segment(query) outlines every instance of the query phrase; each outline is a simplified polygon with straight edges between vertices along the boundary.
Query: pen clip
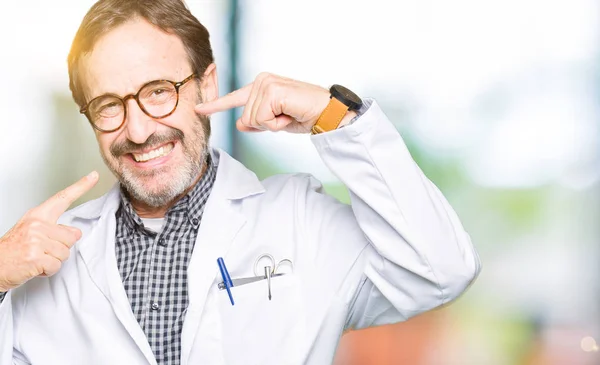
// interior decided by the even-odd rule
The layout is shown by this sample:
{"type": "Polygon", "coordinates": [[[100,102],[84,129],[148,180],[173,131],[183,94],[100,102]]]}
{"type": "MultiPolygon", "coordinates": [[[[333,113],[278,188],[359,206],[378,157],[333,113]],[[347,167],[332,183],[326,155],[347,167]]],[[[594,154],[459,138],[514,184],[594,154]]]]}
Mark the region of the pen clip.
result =
{"type": "Polygon", "coordinates": [[[224,284],[233,307],[234,303],[230,287],[234,287],[229,274],[222,257],[218,257],[217,261],[219,268],[223,281],[224,284]]]}

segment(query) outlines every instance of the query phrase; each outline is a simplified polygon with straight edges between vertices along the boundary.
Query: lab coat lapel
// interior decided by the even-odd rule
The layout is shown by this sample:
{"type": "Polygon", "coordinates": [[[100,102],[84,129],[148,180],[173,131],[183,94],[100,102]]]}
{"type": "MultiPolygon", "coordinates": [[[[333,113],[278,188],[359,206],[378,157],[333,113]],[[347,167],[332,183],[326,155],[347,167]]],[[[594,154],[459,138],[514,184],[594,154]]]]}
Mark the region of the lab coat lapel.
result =
{"type": "Polygon", "coordinates": [[[77,214],[78,218],[89,219],[98,219],[98,221],[87,235],[78,243],[79,252],[88,270],[91,279],[109,301],[115,314],[142,352],[150,364],[156,365],[156,360],[144,333],[132,312],[130,303],[122,283],[116,260],[115,247],[116,219],[115,215],[120,203],[119,187],[117,185],[106,194],[104,204],[98,204],[96,211],[92,209],[77,214]]]}
{"type": "Polygon", "coordinates": [[[182,364],[186,365],[196,336],[209,291],[219,273],[217,262],[218,257],[226,257],[229,248],[240,230],[246,222],[246,218],[241,210],[241,199],[264,192],[264,188],[255,174],[221,150],[215,150],[213,154],[213,159],[218,162],[217,174],[212,192],[207,202],[192,256],[188,269],[188,281],[189,305],[182,333],[182,364]]]}

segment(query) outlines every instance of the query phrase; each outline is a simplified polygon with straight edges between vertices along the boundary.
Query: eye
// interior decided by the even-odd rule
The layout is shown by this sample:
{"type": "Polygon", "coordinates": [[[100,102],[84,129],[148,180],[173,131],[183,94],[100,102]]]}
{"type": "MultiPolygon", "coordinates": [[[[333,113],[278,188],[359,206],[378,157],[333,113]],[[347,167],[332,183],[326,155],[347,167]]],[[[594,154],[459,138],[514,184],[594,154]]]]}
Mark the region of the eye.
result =
{"type": "Polygon", "coordinates": [[[101,110],[103,110],[107,108],[112,108],[117,106],[119,104],[116,102],[111,102],[107,104],[106,104],[101,107],[101,110]]]}
{"type": "Polygon", "coordinates": [[[120,102],[116,100],[107,100],[107,101],[92,109],[95,112],[92,114],[104,117],[112,117],[119,114],[121,110],[122,106],[120,102]]]}
{"type": "Polygon", "coordinates": [[[162,82],[155,82],[148,85],[141,90],[139,94],[142,102],[149,102],[153,103],[162,102],[169,99],[175,91],[172,85],[168,83],[162,82]]]}
{"type": "Polygon", "coordinates": [[[114,101],[103,105],[99,108],[99,111],[100,113],[108,111],[112,111],[117,108],[118,108],[119,104],[119,103],[114,101]]]}

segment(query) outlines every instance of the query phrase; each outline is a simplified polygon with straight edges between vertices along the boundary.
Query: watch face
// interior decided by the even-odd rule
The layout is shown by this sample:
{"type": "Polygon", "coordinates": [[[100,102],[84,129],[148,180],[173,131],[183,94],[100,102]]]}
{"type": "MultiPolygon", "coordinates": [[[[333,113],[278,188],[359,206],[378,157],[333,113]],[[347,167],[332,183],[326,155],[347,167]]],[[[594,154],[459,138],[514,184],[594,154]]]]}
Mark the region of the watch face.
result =
{"type": "Polygon", "coordinates": [[[331,95],[350,108],[348,110],[355,110],[359,109],[362,105],[362,100],[354,93],[345,87],[340,85],[334,84],[330,89],[331,95]]]}

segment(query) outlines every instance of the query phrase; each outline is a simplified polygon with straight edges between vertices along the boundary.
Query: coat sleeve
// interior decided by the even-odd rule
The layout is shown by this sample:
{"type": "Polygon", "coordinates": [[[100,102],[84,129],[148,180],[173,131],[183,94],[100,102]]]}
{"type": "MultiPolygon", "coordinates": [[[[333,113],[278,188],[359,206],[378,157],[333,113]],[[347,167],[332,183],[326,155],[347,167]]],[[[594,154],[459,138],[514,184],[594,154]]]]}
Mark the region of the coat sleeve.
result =
{"type": "Polygon", "coordinates": [[[412,158],[400,134],[375,102],[370,100],[371,104],[367,111],[352,124],[334,131],[312,136],[312,140],[325,164],[349,189],[352,209],[345,210],[330,204],[313,209],[332,210],[323,223],[311,222],[314,229],[325,240],[342,239],[349,249],[356,253],[356,258],[347,272],[341,295],[346,297],[349,304],[346,328],[358,328],[398,322],[450,302],[463,293],[480,272],[480,261],[468,234],[463,228],[459,219],[440,191],[423,173],[412,158]]]}

